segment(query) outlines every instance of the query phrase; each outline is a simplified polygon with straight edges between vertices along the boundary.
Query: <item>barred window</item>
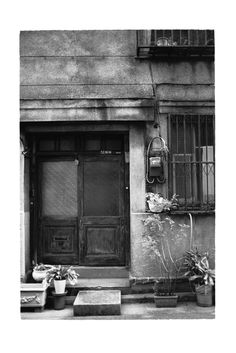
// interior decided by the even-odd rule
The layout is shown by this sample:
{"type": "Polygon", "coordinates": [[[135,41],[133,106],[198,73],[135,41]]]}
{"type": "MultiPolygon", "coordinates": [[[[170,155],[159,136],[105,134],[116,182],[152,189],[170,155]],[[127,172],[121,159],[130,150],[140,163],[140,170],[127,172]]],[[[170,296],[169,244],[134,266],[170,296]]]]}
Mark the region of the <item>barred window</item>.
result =
{"type": "Polygon", "coordinates": [[[199,210],[210,210],[214,209],[215,203],[215,168],[214,145],[214,116],[210,115],[169,115],[168,119],[169,137],[170,156],[169,161],[169,190],[171,195],[175,193],[179,196],[180,208],[188,210],[190,209],[199,210]]]}
{"type": "Polygon", "coordinates": [[[158,58],[169,57],[167,58],[176,57],[191,57],[195,58],[199,56],[202,58],[214,58],[214,30],[208,30],[210,29],[202,30],[166,30],[137,30],[137,44],[136,42],[137,50],[137,57],[140,58],[154,57],[158,58]]]}

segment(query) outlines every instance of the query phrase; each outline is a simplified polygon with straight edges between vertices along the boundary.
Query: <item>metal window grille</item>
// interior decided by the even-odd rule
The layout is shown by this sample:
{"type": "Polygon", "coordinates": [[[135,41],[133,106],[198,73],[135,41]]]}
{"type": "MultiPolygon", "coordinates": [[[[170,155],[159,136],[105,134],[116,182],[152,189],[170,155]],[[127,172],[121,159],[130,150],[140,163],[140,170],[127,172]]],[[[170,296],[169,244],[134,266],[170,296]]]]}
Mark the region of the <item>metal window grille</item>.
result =
{"type": "Polygon", "coordinates": [[[187,210],[214,210],[215,204],[215,159],[214,126],[214,115],[169,115],[168,117],[168,141],[170,152],[169,159],[168,180],[170,197],[175,193],[179,196],[180,209],[187,210]]]}
{"type": "Polygon", "coordinates": [[[208,55],[213,54],[214,42],[214,30],[137,30],[137,56],[140,57],[147,55],[156,55],[171,54],[170,49],[175,47],[175,53],[187,55],[185,54],[189,52],[194,55],[199,54],[201,49],[201,55],[208,55]]]}

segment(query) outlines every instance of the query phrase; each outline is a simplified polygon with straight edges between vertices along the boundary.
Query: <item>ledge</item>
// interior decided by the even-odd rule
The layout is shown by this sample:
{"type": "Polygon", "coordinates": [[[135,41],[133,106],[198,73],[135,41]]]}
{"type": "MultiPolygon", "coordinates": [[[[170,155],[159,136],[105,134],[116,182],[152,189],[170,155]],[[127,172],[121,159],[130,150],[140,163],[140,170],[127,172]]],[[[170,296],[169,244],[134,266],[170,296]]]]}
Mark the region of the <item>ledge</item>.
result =
{"type": "Polygon", "coordinates": [[[159,212],[149,212],[149,210],[144,213],[146,214],[165,214],[180,215],[194,214],[204,215],[207,214],[215,214],[215,210],[175,210],[159,212]]]}

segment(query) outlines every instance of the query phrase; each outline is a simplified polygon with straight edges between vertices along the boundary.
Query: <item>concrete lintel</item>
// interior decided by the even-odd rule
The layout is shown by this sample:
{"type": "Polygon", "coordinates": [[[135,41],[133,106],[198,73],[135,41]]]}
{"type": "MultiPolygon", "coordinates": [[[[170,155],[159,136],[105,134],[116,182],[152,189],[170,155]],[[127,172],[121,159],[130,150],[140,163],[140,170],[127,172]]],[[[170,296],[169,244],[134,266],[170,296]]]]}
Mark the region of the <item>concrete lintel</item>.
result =
{"type": "Polygon", "coordinates": [[[88,108],[118,108],[123,107],[121,108],[142,107],[151,107],[155,104],[153,99],[72,99],[74,100],[68,99],[52,99],[44,100],[36,99],[32,100],[22,99],[20,102],[20,108],[23,109],[65,109],[88,108]]]}
{"type": "Polygon", "coordinates": [[[125,121],[151,121],[154,119],[153,114],[153,108],[139,108],[101,108],[99,109],[95,108],[85,109],[87,108],[75,109],[36,109],[21,109],[20,114],[20,120],[21,122],[60,121],[125,121]]]}

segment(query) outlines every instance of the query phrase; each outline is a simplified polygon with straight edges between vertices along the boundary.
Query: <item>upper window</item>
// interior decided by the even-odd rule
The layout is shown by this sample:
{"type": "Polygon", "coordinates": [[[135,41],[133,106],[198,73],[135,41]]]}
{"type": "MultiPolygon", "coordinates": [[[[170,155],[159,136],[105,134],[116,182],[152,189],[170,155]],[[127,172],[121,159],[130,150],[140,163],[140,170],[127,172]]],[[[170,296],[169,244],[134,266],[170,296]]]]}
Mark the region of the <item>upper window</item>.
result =
{"type": "Polygon", "coordinates": [[[179,196],[180,208],[184,209],[205,210],[209,210],[214,209],[215,203],[215,168],[214,145],[214,116],[210,115],[169,115],[169,146],[170,150],[169,167],[169,190],[171,195],[175,193],[179,196]]]}
{"type": "Polygon", "coordinates": [[[137,57],[144,58],[149,56],[164,57],[196,57],[200,56],[205,57],[214,57],[214,30],[138,30],[137,33],[137,57]]]}

